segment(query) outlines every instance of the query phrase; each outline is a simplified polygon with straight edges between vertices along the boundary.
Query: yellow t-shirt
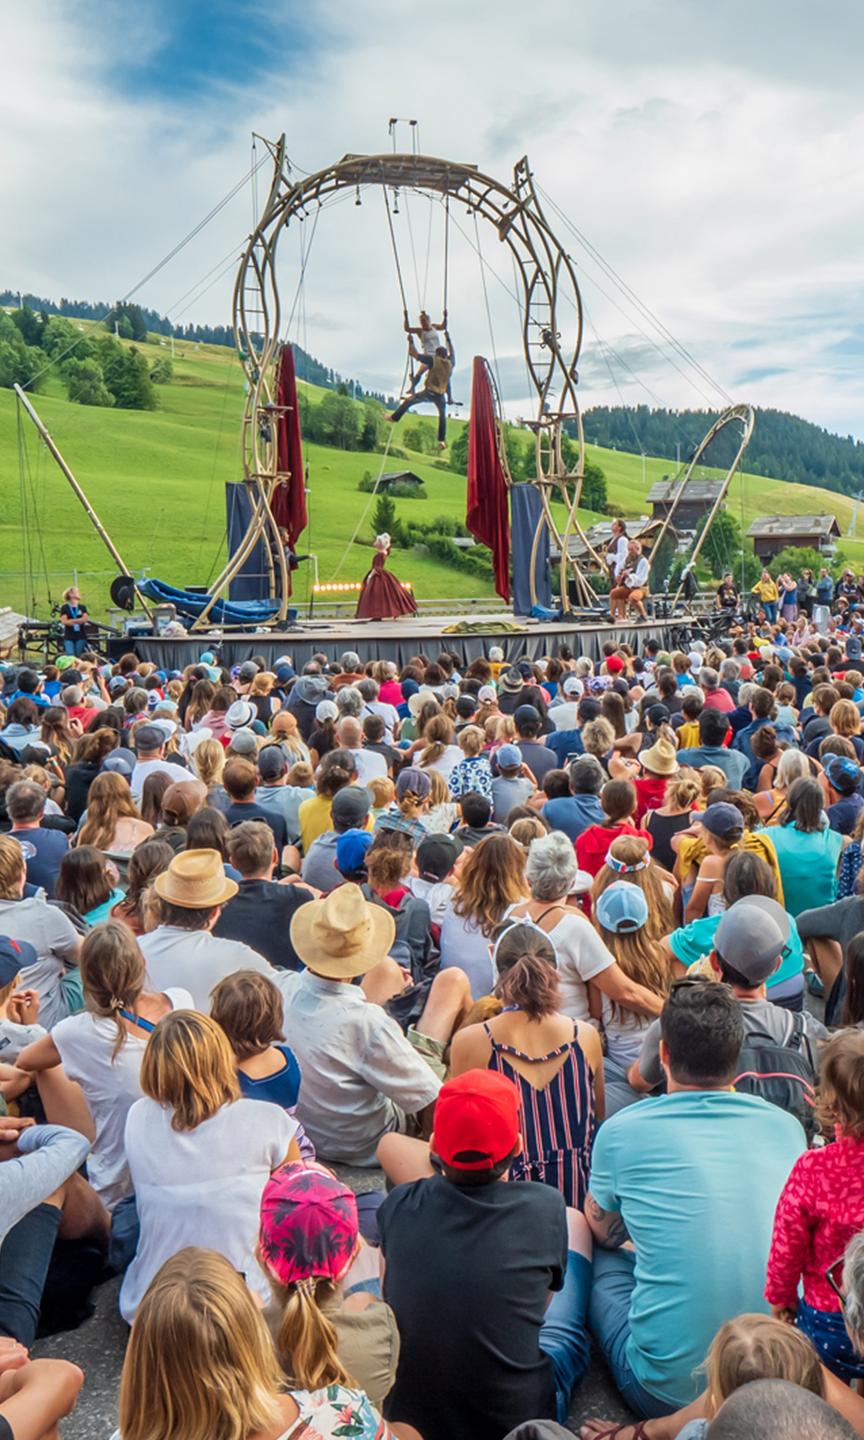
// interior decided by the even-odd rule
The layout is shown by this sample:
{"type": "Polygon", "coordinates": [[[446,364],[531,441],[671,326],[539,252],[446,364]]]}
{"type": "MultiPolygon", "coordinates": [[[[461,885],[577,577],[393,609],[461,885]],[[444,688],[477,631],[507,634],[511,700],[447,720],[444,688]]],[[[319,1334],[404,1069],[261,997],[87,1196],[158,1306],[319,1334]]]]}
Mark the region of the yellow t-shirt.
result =
{"type": "MultiPolygon", "coordinates": [[[[316,794],[301,803],[298,812],[301,844],[304,856],[308,854],[313,841],[322,834],[332,829],[332,798],[316,794]]],[[[371,830],[373,826],[371,812],[363,828],[371,830]]]]}

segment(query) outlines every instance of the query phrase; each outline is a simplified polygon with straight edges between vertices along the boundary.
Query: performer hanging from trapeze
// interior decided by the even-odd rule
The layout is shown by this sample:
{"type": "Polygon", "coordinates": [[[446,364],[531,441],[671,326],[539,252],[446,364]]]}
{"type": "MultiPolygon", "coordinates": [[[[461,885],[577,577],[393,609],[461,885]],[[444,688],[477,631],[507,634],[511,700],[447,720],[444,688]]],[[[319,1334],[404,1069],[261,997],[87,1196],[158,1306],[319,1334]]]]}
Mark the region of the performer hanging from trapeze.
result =
{"type": "MultiPolygon", "coordinates": [[[[419,324],[413,328],[409,325],[407,311],[404,315],[404,329],[408,337],[409,353],[416,366],[407,394],[415,393],[419,382],[431,367],[437,350],[443,345],[452,363],[452,350],[447,329],[447,313],[445,308],[442,321],[436,325],[431,322],[428,312],[422,310],[419,315],[419,324]],[[420,343],[420,350],[414,343],[411,336],[417,336],[420,343]]],[[[447,404],[453,403],[450,385],[448,380],[447,404]]]]}
{"type": "Polygon", "coordinates": [[[422,391],[406,396],[387,418],[394,423],[403,417],[408,409],[423,403],[433,403],[438,411],[438,446],[442,451],[446,446],[447,393],[453,366],[448,350],[440,344],[436,349],[426,373],[425,385],[422,391]]]}
{"type": "Polygon", "coordinates": [[[410,588],[406,589],[396,577],[386,571],[385,566],[391,547],[390,534],[382,533],[375,538],[375,553],[371,568],[364,577],[356,611],[356,619],[379,620],[395,618],[416,613],[417,606],[410,588]]]}

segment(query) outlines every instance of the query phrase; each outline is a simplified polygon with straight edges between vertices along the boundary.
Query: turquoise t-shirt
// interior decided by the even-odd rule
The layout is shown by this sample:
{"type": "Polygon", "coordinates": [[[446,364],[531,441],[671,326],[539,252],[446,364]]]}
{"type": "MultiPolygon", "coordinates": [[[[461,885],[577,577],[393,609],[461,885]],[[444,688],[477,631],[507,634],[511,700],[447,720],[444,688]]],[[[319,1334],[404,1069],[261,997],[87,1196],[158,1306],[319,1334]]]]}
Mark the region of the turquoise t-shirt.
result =
{"type": "MultiPolygon", "coordinates": [[[[674,931],[669,937],[669,944],[674,957],[689,967],[712,950],[716,931],[724,915],[719,914],[712,916],[704,916],[674,931]]],[[[777,970],[766,982],[766,987],[769,991],[773,988],[792,979],[803,972],[804,966],[803,946],[794,917],[790,915],[790,934],[785,953],[777,970]]]]}
{"type": "Polygon", "coordinates": [[[760,831],[769,837],[774,846],[780,870],[785,904],[789,913],[796,917],[805,910],[833,903],[837,892],[837,871],[843,838],[839,833],[828,828],[815,832],[802,832],[793,825],[776,825],[760,831]]]}
{"type": "Polygon", "coordinates": [[[86,913],[83,917],[90,927],[109,920],[112,907],[125,897],[122,889],[115,889],[103,904],[95,907],[86,913]]]}
{"type": "Polygon", "coordinates": [[[599,1128],[592,1157],[590,1192],[602,1208],[621,1213],[635,1247],[635,1286],[631,1300],[627,1358],[639,1383],[671,1409],[690,1404],[705,1384],[697,1372],[717,1331],[726,1320],[743,1312],[767,1312],[763,1291],[776,1202],[796,1160],[807,1147],[799,1121],[760,1098],[727,1091],[685,1091],[647,1099],[612,1116],[599,1128]]]}

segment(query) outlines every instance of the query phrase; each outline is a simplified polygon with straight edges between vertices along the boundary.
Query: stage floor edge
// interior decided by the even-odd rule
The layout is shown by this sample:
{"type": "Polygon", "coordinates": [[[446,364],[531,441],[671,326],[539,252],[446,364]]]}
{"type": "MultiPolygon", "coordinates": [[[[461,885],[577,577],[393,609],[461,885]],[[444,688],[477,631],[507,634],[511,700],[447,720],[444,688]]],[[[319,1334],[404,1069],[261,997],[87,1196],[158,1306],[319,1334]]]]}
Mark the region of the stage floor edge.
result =
{"type": "Polygon", "coordinates": [[[487,655],[490,646],[501,646],[509,662],[555,655],[562,646],[569,646],[575,656],[584,655],[597,661],[606,641],[630,644],[638,652],[648,639],[656,639],[667,650],[679,642],[672,639],[690,624],[690,616],[667,621],[619,624],[575,621],[543,622],[506,616],[417,616],[382,622],[312,620],[290,630],[252,633],[198,634],[176,637],[127,637],[111,641],[109,653],[113,660],[130,651],[164,669],[184,669],[206,651],[218,651],[224,664],[232,666],[259,654],[270,667],[280,656],[290,656],[299,670],[319,651],[336,660],[346,649],[358,653],[362,661],[389,659],[401,666],[421,651],[432,658],[445,649],[458,655],[463,664],[487,655]],[[471,624],[471,632],[448,634],[446,628],[463,620],[471,624]],[[520,627],[518,633],[499,629],[502,618],[520,627]]]}

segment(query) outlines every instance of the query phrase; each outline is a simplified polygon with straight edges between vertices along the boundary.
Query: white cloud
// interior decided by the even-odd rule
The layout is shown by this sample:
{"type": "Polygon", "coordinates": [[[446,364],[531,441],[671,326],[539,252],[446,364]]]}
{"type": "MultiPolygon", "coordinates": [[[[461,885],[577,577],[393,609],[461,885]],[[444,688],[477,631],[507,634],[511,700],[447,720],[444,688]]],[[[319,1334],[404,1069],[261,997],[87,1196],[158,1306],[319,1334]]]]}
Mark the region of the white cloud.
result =
{"type": "MultiPolygon", "coordinates": [[[[503,179],[527,152],[540,183],[643,299],[733,396],[790,409],[843,431],[863,432],[855,320],[864,283],[861,253],[864,127],[856,86],[864,18],[853,0],[836,0],[825,23],[798,0],[720,0],[711,7],[686,0],[548,0],[539,18],[520,0],[472,6],[441,0],[434,18],[394,0],[348,8],[341,0],[319,0],[313,11],[317,44],[298,36],[287,1],[273,0],[269,22],[258,8],[249,22],[272,26],[273,71],[221,72],[209,96],[142,94],[128,60],[159,56],[161,11],[154,7],[58,3],[4,11],[4,49],[14,58],[0,92],[0,146],[6,222],[0,240],[0,282],[47,294],[112,299],[128,290],[224,194],[249,163],[249,132],[287,133],[291,159],[311,171],[346,153],[387,150],[389,114],[417,116],[424,150],[472,162],[503,179]]],[[[295,335],[325,361],[377,388],[394,389],[402,370],[401,308],[380,194],[368,194],[359,210],[351,199],[320,218],[295,335]]],[[[694,386],[651,349],[638,329],[652,330],[573,239],[591,322],[665,404],[688,405],[715,397],[700,377],[694,386]]],[[[241,240],[250,223],[251,196],[246,190],[137,297],[165,310],[241,240]]],[[[491,348],[480,274],[471,245],[453,228],[450,308],[460,365],[491,348]]],[[[481,246],[503,282],[487,277],[492,326],[513,409],[527,406],[509,259],[488,229],[481,246]]],[[[582,405],[618,398],[589,324],[585,336],[582,405]]],[[[183,319],[228,320],[232,277],[229,273],[188,310],[183,319]]],[[[299,226],[280,240],[283,303],[290,309],[299,266],[299,226]]],[[[422,292],[429,208],[422,198],[409,201],[422,292]]],[[[440,304],[442,231],[435,207],[427,301],[440,304]]],[[[398,224],[409,305],[417,300],[404,203],[398,224]]],[[[610,361],[626,400],[649,398],[621,366],[610,361]]],[[[201,6],[200,45],[206,59],[207,11],[201,6]]],[[[473,221],[459,214],[458,222],[473,242],[473,221]]]]}

